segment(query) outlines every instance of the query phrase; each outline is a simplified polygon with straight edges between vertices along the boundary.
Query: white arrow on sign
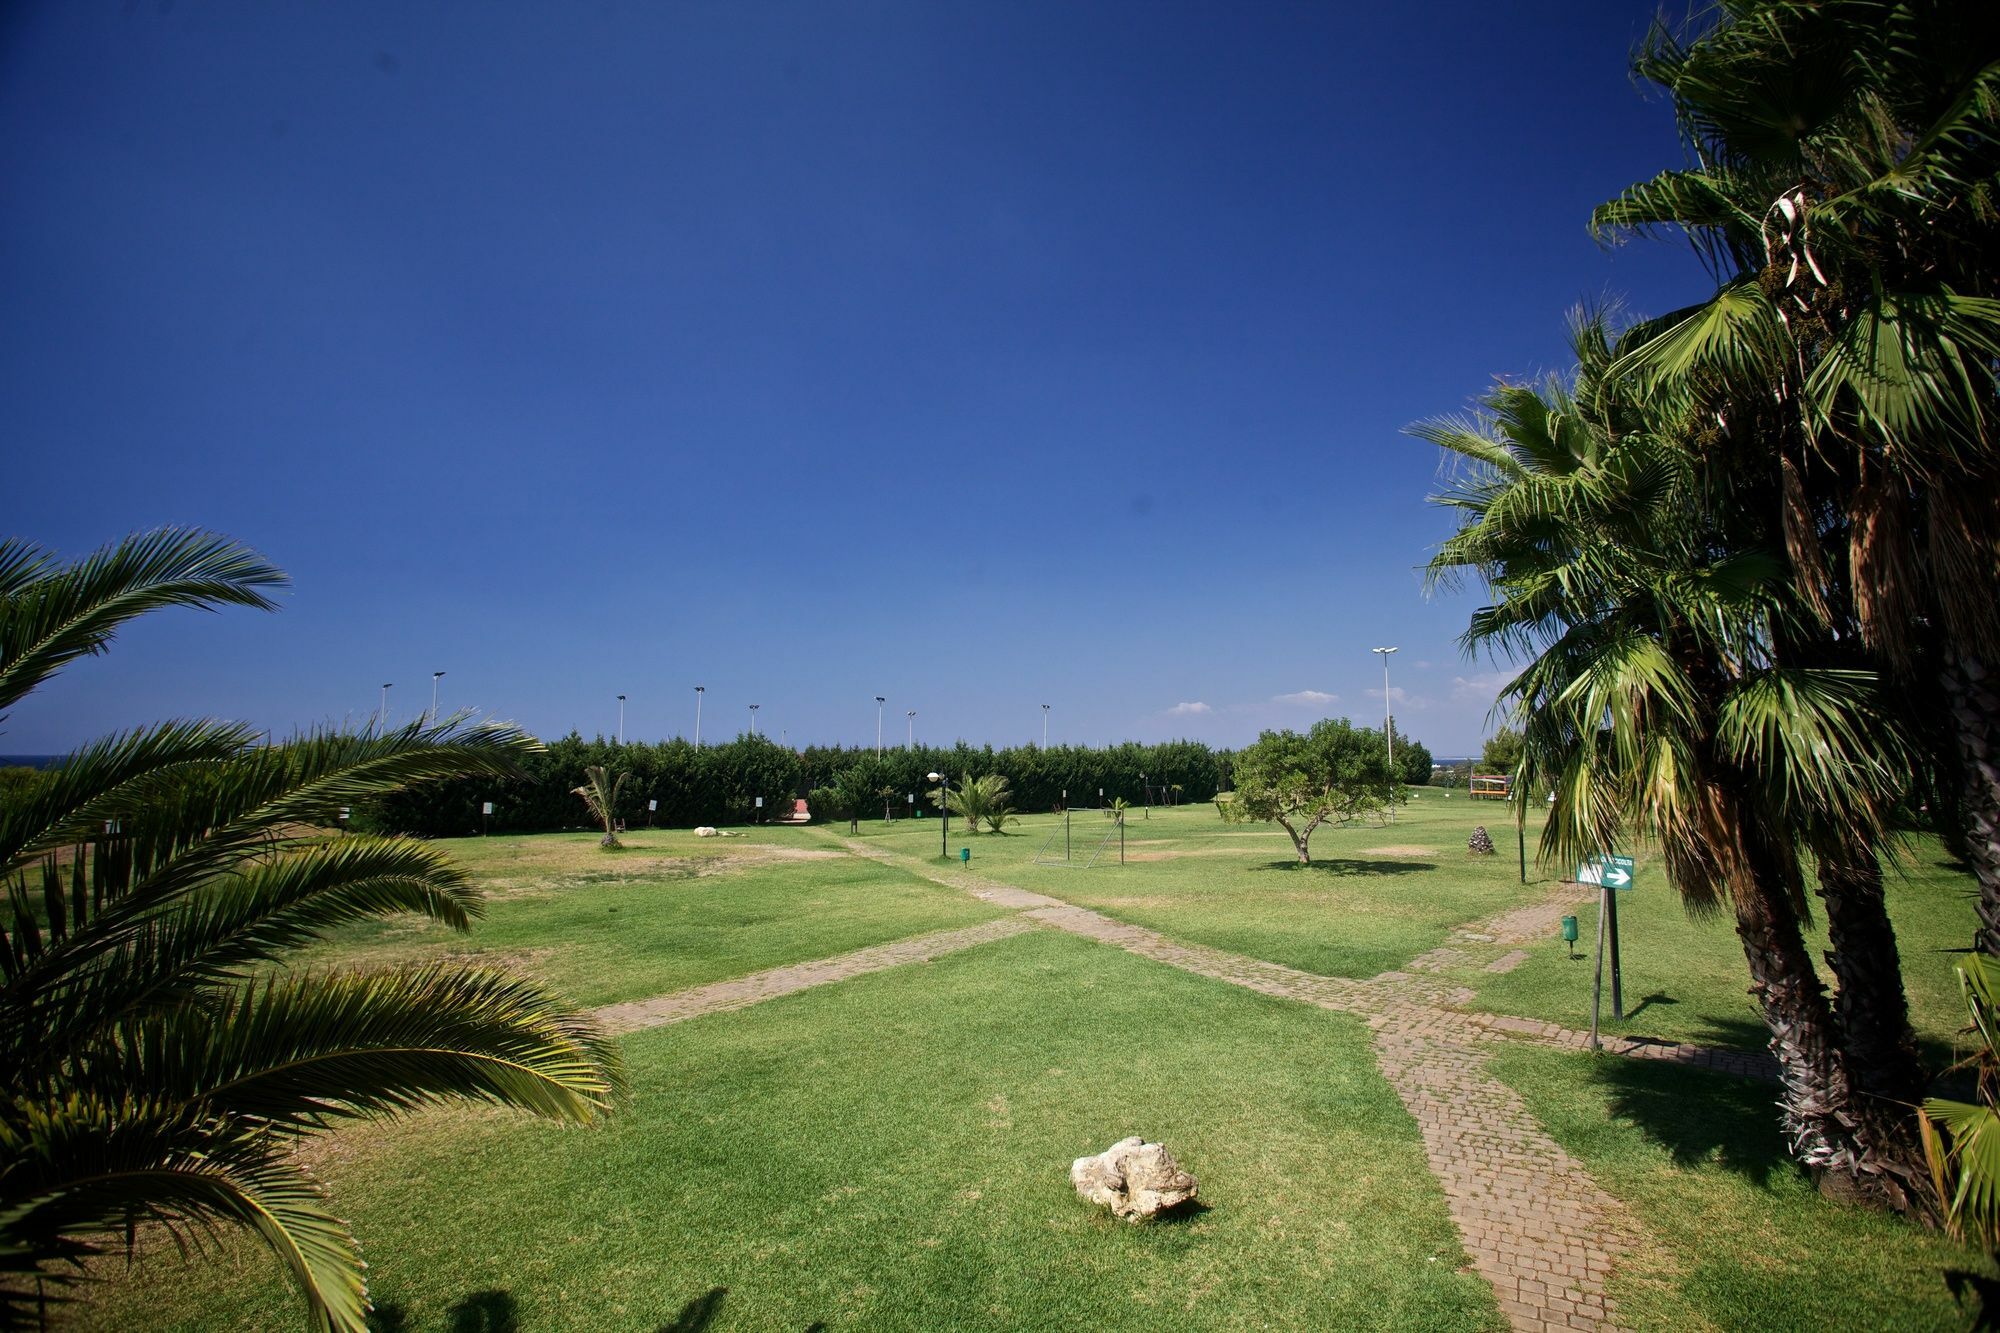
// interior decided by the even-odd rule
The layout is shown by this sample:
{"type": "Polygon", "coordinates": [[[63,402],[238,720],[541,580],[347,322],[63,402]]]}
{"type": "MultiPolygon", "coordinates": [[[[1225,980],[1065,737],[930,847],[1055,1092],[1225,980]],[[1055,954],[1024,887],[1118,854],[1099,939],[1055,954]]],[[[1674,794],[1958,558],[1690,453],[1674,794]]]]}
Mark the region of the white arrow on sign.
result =
{"type": "Polygon", "coordinates": [[[1632,876],[1620,867],[1612,865],[1601,868],[1601,882],[1620,889],[1631,882],[1632,876]]]}

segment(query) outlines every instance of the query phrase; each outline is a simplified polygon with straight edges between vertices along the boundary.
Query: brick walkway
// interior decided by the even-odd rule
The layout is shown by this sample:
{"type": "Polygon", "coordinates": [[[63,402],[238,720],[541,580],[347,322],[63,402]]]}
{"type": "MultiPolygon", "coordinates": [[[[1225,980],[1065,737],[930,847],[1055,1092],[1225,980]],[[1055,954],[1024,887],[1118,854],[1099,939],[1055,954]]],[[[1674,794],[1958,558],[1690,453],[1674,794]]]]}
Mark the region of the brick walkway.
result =
{"type": "Polygon", "coordinates": [[[598,1008],[595,1015],[612,1032],[623,1032],[669,1024],[700,1016],[742,1008],[780,996],[909,963],[922,962],[1032,929],[1032,924],[1019,916],[1002,918],[970,927],[932,932],[828,958],[759,972],[639,1001],[598,1008]]]}
{"type": "MultiPolygon", "coordinates": [[[[1013,885],[841,839],[853,854],[947,885],[1016,914],[972,927],[934,933],[597,1011],[613,1030],[626,1031],[744,1007],[784,994],[911,962],[919,962],[1041,926],[1091,939],[1173,967],[1273,996],[1358,1016],[1367,1021],[1378,1066],[1419,1127],[1428,1163],[1439,1181],[1474,1268],[1490,1283],[1513,1330],[1613,1329],[1615,1312],[1604,1285],[1617,1260],[1645,1241],[1639,1222],[1544,1131],[1515,1092],[1488,1072],[1485,1062],[1500,1041],[1587,1051],[1589,1035],[1533,1019],[1463,1011],[1474,994],[1444,974],[1471,968],[1506,972],[1528,956],[1517,946],[1553,937],[1559,922],[1597,892],[1590,886],[1561,884],[1544,900],[1454,932],[1451,940],[1399,969],[1365,980],[1324,976],[1170,937],[1013,885]]],[[[1604,1037],[1603,1052],[1762,1078],[1776,1078],[1769,1056],[1622,1037],[1604,1037]]]]}

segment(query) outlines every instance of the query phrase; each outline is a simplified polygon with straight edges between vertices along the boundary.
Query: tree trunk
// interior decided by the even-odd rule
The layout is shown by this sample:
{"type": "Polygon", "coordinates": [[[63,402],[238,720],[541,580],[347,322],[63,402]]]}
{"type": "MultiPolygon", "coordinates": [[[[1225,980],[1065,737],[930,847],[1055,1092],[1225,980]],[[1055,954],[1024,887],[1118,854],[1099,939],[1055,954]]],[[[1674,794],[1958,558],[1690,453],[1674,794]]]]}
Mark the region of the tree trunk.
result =
{"type": "Polygon", "coordinates": [[[1277,821],[1283,827],[1294,843],[1298,864],[1310,865],[1308,846],[1311,829],[1309,828],[1302,834],[1286,819],[1279,817],[1277,821]]]}
{"type": "Polygon", "coordinates": [[[1822,1169],[1843,1164],[1855,1154],[1845,1125],[1849,1097],[1846,1077],[1835,1051],[1832,1012],[1807,952],[1795,913],[1781,895],[1756,886],[1734,893],[1736,928],[1753,981],[1749,992],[1757,1002],[1771,1033],[1769,1045],[1780,1066],[1784,1128],[1794,1156],[1809,1168],[1822,1169]]]}
{"type": "Polygon", "coordinates": [[[1991,956],[2000,956],[2000,692],[1979,656],[1968,651],[1948,660],[1940,675],[1956,736],[1961,767],[1960,800],[1965,851],[1979,884],[1977,949],[1991,956]]]}
{"type": "Polygon", "coordinates": [[[1926,1087],[1909,1018],[1893,927],[1886,910],[1880,863],[1871,845],[1849,834],[1829,841],[1819,851],[1819,887],[1827,915],[1829,949],[1824,957],[1837,982],[1834,1009],[1840,1040],[1840,1055],[1853,1099],[1849,1127],[1856,1150],[1847,1191],[1903,1211],[1927,1206],[1933,1192],[1912,1112],[1926,1087]]]}
{"type": "Polygon", "coordinates": [[[1909,1106],[1922,1098],[1924,1083],[1900,971],[1899,950],[1886,908],[1880,864],[1871,846],[1851,834],[1824,840],[1818,852],[1819,893],[1827,914],[1829,948],[1824,956],[1837,984],[1833,1010],[1841,1031],[1841,1048],[1853,1089],[1869,1097],[1909,1106]]]}

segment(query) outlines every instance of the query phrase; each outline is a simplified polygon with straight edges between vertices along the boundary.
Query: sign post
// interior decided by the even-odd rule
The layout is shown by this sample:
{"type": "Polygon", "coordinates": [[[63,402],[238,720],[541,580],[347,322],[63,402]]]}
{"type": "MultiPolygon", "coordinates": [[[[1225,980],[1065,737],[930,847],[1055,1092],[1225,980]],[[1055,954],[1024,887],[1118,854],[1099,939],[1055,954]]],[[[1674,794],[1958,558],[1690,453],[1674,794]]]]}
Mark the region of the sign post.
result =
{"type": "Polygon", "coordinates": [[[491,800],[482,802],[482,822],[481,837],[486,836],[488,829],[488,821],[494,809],[494,804],[491,800]]]}
{"type": "Polygon", "coordinates": [[[1600,885],[1600,905],[1597,958],[1592,1011],[1591,1044],[1593,1050],[1599,1049],[1598,1030],[1603,984],[1605,946],[1608,934],[1611,958],[1613,1012],[1614,1020],[1623,1021],[1622,992],[1622,972],[1616,910],[1616,892],[1630,889],[1634,878],[1635,862],[1629,857],[1600,853],[1579,866],[1576,873],[1576,882],[1600,885]]]}

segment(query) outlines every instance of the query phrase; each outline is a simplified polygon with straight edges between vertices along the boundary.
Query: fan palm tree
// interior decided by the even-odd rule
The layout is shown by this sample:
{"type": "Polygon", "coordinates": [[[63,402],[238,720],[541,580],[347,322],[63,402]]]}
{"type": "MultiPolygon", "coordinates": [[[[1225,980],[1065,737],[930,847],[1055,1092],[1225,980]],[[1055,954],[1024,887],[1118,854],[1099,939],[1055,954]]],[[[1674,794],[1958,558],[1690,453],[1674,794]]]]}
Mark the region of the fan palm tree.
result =
{"type": "MultiPolygon", "coordinates": [[[[1481,577],[1496,600],[1473,616],[1466,646],[1531,659],[1502,696],[1523,726],[1523,751],[1514,777],[1548,775],[1557,795],[1540,847],[1543,861],[1571,865],[1628,837],[1657,841],[1669,879],[1693,911],[1731,910],[1785,1082],[1784,1112],[1796,1152],[1805,1164],[1855,1177],[1899,1200],[1920,1177],[1912,1140],[1896,1132],[1889,1108],[1855,1096],[1837,1022],[1805,946],[1802,850],[1844,829],[1869,858],[1912,755],[1901,733],[1881,719],[1879,690],[1868,672],[1818,663],[1791,650],[1806,618],[1754,502],[1681,442],[1682,422],[1659,418],[1608,373],[1615,354],[1602,322],[1585,322],[1576,332],[1581,371],[1575,388],[1506,386],[1492,394],[1486,420],[1430,422],[1414,432],[1465,461],[1440,501],[1461,511],[1462,525],[1430,564],[1434,583],[1481,577]]],[[[1901,1006],[1900,976],[1885,915],[1889,986],[1901,1006]]],[[[1874,972],[1854,984],[1885,984],[1874,972]]]]}
{"type": "Polygon", "coordinates": [[[2000,391],[2000,10],[1984,0],[1732,0],[1717,7],[1717,23],[1687,43],[1657,31],[1635,67],[1670,94],[1694,165],[1636,184],[1593,214],[1600,235],[1684,231],[1721,281],[1711,298],[1659,320],[1632,340],[1627,368],[1655,395],[1676,400],[1780,489],[1795,585],[1823,624],[1851,630],[1913,711],[1940,697],[1924,722],[1934,745],[1959,761],[1937,794],[1952,810],[1981,886],[1979,946],[2000,954],[2000,689],[2000,612],[1990,591],[2000,579],[2000,391]]]}
{"type": "MultiPolygon", "coordinates": [[[[301,1138],[343,1121],[469,1098],[582,1121],[604,1113],[620,1083],[615,1051],[589,1020],[538,986],[491,969],[439,963],[366,971],[300,971],[282,966],[289,951],[347,922],[409,911],[462,930],[482,911],[478,890],[435,848],[394,838],[317,835],[337,809],[413,782],[472,775],[512,775],[533,741],[510,728],[448,722],[379,733],[318,732],[275,745],[236,723],[168,722],[88,744],[0,808],[0,868],[6,901],[0,940],[0,1325],[29,1322],[83,1272],[80,1260],[148,1222],[196,1244],[223,1225],[249,1228],[273,1250],[303,1295],[312,1328],[360,1331],[369,1304],[355,1240],[291,1151],[301,1138]]],[[[284,577],[250,550],[211,534],[176,530],[130,539],[69,566],[22,542],[0,542],[0,707],[11,706],[73,658],[101,651],[124,621],[162,606],[265,606],[284,577]]]]}
{"type": "Polygon", "coordinates": [[[592,817],[604,826],[604,834],[599,847],[606,849],[617,849],[623,846],[616,836],[616,811],[618,798],[630,774],[622,772],[612,776],[604,766],[590,765],[585,768],[586,782],[572,789],[573,793],[583,799],[592,817]]]}

